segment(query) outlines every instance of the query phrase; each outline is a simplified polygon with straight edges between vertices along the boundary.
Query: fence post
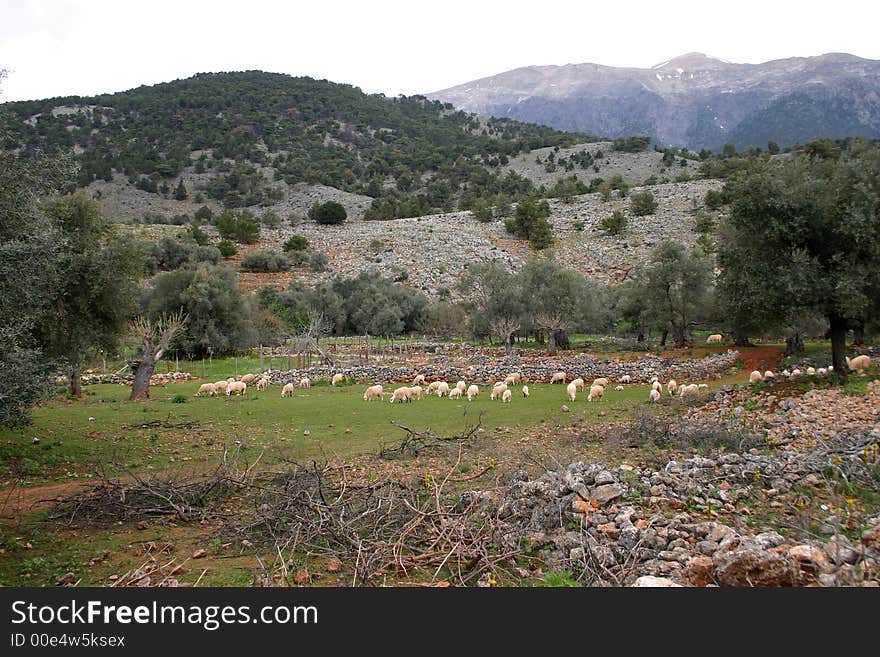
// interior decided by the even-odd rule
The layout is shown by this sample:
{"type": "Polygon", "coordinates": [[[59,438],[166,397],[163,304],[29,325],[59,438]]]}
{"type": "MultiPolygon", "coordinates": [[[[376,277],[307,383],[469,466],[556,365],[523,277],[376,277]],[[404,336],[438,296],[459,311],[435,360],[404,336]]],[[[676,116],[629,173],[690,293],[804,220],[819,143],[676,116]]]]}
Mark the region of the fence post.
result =
{"type": "Polygon", "coordinates": [[[235,375],[237,378],[238,374],[238,358],[237,353],[234,358],[235,370],[235,375]]]}
{"type": "Polygon", "coordinates": [[[263,348],[263,345],[261,344],[259,345],[260,361],[260,371],[262,372],[264,369],[263,348]]]}
{"type": "Polygon", "coordinates": [[[205,361],[204,357],[202,357],[202,378],[204,379],[206,376],[205,361]]]}

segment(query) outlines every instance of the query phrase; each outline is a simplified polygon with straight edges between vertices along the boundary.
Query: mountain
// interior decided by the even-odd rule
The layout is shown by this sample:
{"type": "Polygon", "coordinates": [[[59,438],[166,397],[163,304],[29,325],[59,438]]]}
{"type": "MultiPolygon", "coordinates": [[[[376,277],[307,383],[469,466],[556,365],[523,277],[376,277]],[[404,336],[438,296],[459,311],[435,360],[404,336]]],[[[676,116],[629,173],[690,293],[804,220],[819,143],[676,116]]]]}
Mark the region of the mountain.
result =
{"type": "Polygon", "coordinates": [[[295,186],[324,186],[380,202],[374,217],[412,216],[451,209],[466,185],[490,188],[500,184],[499,167],[521,151],[548,146],[569,146],[583,138],[538,125],[528,125],[507,119],[487,121],[422,96],[390,98],[366,94],[356,87],[303,77],[255,71],[208,74],[96,97],[71,97],[0,104],[0,147],[26,154],[38,149],[73,152],[80,166],[79,186],[126,181],[130,187],[166,198],[179,181],[228,208],[269,205],[295,186]]]}
{"type": "Polygon", "coordinates": [[[715,150],[728,142],[740,147],[766,146],[769,139],[784,147],[822,137],[839,138],[850,136],[880,137],[880,62],[837,53],[805,58],[782,59],[754,65],[732,63],[691,52],[648,69],[611,67],[594,64],[524,67],[426,95],[466,111],[542,124],[563,130],[622,137],[637,134],[649,135],[661,145],[715,150]]]}

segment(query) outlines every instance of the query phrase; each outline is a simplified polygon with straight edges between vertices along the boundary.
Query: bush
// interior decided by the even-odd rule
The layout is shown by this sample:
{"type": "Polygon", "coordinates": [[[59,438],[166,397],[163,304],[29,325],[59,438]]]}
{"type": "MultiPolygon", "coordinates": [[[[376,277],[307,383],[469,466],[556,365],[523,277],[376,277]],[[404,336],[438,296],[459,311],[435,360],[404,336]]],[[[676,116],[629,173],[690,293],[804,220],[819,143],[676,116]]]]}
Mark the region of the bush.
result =
{"type": "Polygon", "coordinates": [[[293,235],[285,242],[282,248],[284,252],[297,251],[303,251],[307,249],[309,244],[308,240],[304,237],[299,235],[293,235]]]}
{"type": "Polygon", "coordinates": [[[601,222],[601,228],[611,235],[620,235],[626,230],[628,221],[625,215],[620,210],[615,210],[611,215],[604,218],[601,222]]]}
{"type": "Polygon", "coordinates": [[[196,243],[200,246],[205,246],[210,243],[210,239],[208,235],[195,224],[193,224],[188,231],[189,234],[196,243]]]}
{"type": "Polygon", "coordinates": [[[207,205],[202,205],[195,213],[194,218],[202,222],[209,223],[213,220],[213,213],[211,209],[207,205]]]}
{"type": "Polygon", "coordinates": [[[323,272],[327,270],[328,259],[325,254],[318,252],[311,252],[308,258],[308,267],[314,272],[323,272]]]}
{"type": "Polygon", "coordinates": [[[635,216],[644,216],[653,214],[656,210],[658,205],[652,193],[647,191],[645,191],[632,195],[630,207],[632,212],[635,216]]]}
{"type": "Polygon", "coordinates": [[[582,221],[578,220],[573,222],[573,228],[578,231],[583,231],[585,227],[585,223],[582,221]]]}
{"type": "Polygon", "coordinates": [[[235,214],[230,211],[225,211],[218,220],[216,225],[221,238],[247,244],[254,243],[259,239],[260,231],[260,227],[257,221],[248,213],[235,214]]]}
{"type": "Polygon", "coordinates": [[[309,212],[309,218],[319,224],[328,225],[340,224],[345,221],[347,217],[347,213],[344,207],[338,203],[333,201],[329,201],[322,204],[317,204],[313,206],[309,212]]]}
{"type": "Polygon", "coordinates": [[[225,239],[218,242],[217,248],[223,258],[229,258],[237,254],[237,248],[234,242],[225,239]]]}
{"type": "Polygon", "coordinates": [[[290,268],[290,261],[283,253],[279,252],[264,250],[248,253],[244,258],[242,262],[242,269],[247,271],[264,273],[285,271],[290,268]]]}
{"type": "Polygon", "coordinates": [[[714,211],[720,209],[724,204],[724,196],[720,190],[708,190],[704,198],[704,203],[707,209],[714,211]]]}
{"type": "Polygon", "coordinates": [[[277,213],[272,210],[267,210],[262,216],[260,220],[262,224],[271,227],[278,227],[282,222],[281,218],[277,213]]]}

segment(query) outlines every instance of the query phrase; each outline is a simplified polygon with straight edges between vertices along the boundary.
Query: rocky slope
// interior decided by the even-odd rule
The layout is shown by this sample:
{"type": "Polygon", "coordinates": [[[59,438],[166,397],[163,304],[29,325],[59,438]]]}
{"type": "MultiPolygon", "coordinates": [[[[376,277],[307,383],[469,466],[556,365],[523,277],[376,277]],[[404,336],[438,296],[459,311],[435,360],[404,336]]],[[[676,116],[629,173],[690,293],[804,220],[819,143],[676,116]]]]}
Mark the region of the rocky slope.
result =
{"type": "Polygon", "coordinates": [[[773,139],[783,146],[822,137],[880,136],[880,62],[837,53],[814,57],[781,59],[754,65],[730,63],[698,53],[690,53],[647,69],[610,67],[594,64],[524,67],[428,94],[465,110],[487,115],[540,123],[560,129],[617,137],[639,134],[650,135],[663,145],[716,149],[729,141],[738,147],[763,146],[773,139]]]}

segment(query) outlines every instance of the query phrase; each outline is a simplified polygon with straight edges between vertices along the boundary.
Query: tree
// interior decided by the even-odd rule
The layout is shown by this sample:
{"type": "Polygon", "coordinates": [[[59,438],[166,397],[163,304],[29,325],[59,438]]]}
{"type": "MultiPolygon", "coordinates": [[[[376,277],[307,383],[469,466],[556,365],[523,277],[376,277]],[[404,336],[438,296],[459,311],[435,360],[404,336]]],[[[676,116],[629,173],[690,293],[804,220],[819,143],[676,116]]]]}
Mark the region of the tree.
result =
{"type": "Polygon", "coordinates": [[[514,318],[507,316],[499,316],[492,319],[490,323],[492,333],[500,337],[507,353],[512,352],[513,342],[513,337],[516,332],[520,330],[520,323],[514,318]]]}
{"type": "Polygon", "coordinates": [[[303,251],[307,249],[309,245],[308,239],[300,235],[292,235],[283,245],[283,251],[287,252],[294,251],[303,251]]]}
{"type": "Polygon", "coordinates": [[[217,248],[223,258],[230,258],[237,254],[238,250],[234,242],[227,239],[223,239],[217,244],[217,248]]]}
{"type": "Polygon", "coordinates": [[[550,213],[549,205],[546,200],[536,203],[531,198],[525,198],[518,203],[514,217],[504,221],[506,230],[520,239],[529,239],[534,248],[539,250],[547,247],[552,241],[552,229],[547,219],[550,213]]]}
{"type": "Polygon", "coordinates": [[[60,230],[62,243],[57,264],[60,275],[51,293],[48,312],[34,330],[46,355],[67,368],[70,393],[78,397],[82,395],[80,374],[90,350],[97,349],[112,351],[136,307],[137,281],[143,273],[143,254],[133,241],[116,234],[112,225],[103,217],[97,203],[82,190],[74,195],[56,200],[49,205],[48,212],[60,230]]]}
{"type": "Polygon", "coordinates": [[[690,330],[706,313],[709,307],[712,278],[712,268],[710,260],[697,249],[688,252],[683,245],[670,241],[663,241],[655,248],[648,261],[636,274],[638,300],[642,305],[641,315],[664,332],[661,344],[665,344],[666,335],[671,332],[675,346],[680,349],[691,342],[690,330]]]}
{"type": "Polygon", "coordinates": [[[221,238],[231,240],[236,242],[250,244],[258,241],[260,234],[260,225],[249,213],[243,212],[237,215],[227,209],[217,221],[216,226],[221,238]]]}
{"type": "Polygon", "coordinates": [[[179,181],[174,193],[174,198],[178,201],[185,201],[188,197],[188,192],[186,187],[181,177],[179,181]]]}
{"type": "Polygon", "coordinates": [[[772,155],[777,155],[780,151],[780,147],[776,142],[771,140],[772,141],[768,141],[767,148],[768,153],[772,155]]]}
{"type": "Polygon", "coordinates": [[[724,189],[732,201],[729,217],[720,236],[718,254],[722,268],[720,289],[727,307],[753,293],[758,297],[751,302],[767,309],[756,324],[761,325],[794,311],[814,311],[825,317],[829,323],[834,371],[846,381],[845,340],[848,327],[869,316],[880,297],[880,191],[880,147],[856,141],[845,151],[818,151],[781,162],[764,161],[758,169],[745,171],[728,181],[724,189]],[[752,265],[737,265],[744,260],[752,265]]]}
{"type": "Polygon", "coordinates": [[[170,315],[162,315],[153,320],[140,316],[131,323],[131,332],[140,345],[141,356],[136,368],[129,400],[133,401],[149,399],[149,392],[150,380],[156,365],[165,353],[174,337],[181,331],[187,318],[180,312],[170,315]]]}
{"type": "Polygon", "coordinates": [[[632,195],[630,203],[631,212],[636,216],[645,216],[653,214],[659,205],[650,191],[644,191],[632,195]]]}
{"type": "Polygon", "coordinates": [[[326,225],[334,225],[343,223],[347,217],[347,213],[344,207],[340,203],[333,201],[329,201],[322,204],[315,204],[310,210],[308,214],[309,218],[319,224],[326,225]]]}
{"type": "Polygon", "coordinates": [[[602,219],[600,226],[610,235],[620,235],[626,230],[628,221],[625,215],[619,210],[614,210],[612,214],[602,219]]]}

